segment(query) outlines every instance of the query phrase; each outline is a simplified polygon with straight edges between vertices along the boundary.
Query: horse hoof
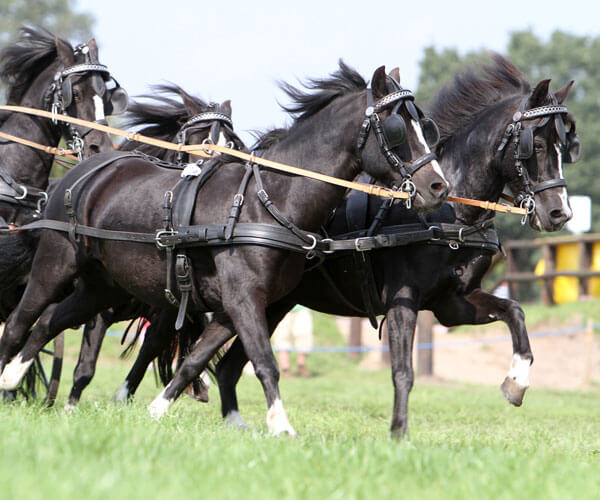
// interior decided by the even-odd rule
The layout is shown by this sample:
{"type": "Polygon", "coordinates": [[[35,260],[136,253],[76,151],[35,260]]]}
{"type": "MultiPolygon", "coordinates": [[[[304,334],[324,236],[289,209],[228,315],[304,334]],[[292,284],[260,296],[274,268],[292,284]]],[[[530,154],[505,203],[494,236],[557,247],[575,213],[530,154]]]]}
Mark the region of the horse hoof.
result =
{"type": "Polygon", "coordinates": [[[513,405],[518,407],[522,405],[523,398],[527,387],[523,387],[518,384],[513,378],[507,376],[501,385],[501,390],[505,398],[513,405]]]}
{"type": "Polygon", "coordinates": [[[226,427],[230,428],[234,428],[244,430],[248,430],[249,428],[247,424],[243,420],[239,412],[237,411],[230,411],[224,418],[224,422],[226,427]]]}

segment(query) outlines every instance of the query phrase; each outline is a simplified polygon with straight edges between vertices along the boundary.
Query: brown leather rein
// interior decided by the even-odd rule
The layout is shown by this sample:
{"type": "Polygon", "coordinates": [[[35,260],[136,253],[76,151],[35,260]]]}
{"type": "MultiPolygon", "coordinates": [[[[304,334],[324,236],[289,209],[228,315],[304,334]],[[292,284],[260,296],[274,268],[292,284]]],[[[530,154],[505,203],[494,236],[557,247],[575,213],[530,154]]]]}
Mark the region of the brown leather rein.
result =
{"type": "MultiPolygon", "coordinates": [[[[177,144],[144,136],[134,132],[129,132],[113,127],[68,116],[28,107],[7,105],[1,105],[0,110],[18,112],[52,119],[83,126],[115,135],[134,141],[147,144],[174,151],[191,153],[208,158],[218,154],[224,154],[255,163],[273,169],[318,180],[350,189],[358,190],[378,197],[387,198],[405,199],[409,197],[408,193],[394,190],[384,187],[336,178],[316,172],[258,157],[251,153],[247,153],[223,146],[207,143],[200,145],[191,145],[177,144]]],[[[469,199],[460,197],[448,196],[447,200],[488,210],[525,215],[526,209],[506,205],[499,203],[469,199]]],[[[72,158],[68,155],[78,151],[64,150],[57,148],[51,148],[2,133],[2,137],[51,153],[72,158]]]]}

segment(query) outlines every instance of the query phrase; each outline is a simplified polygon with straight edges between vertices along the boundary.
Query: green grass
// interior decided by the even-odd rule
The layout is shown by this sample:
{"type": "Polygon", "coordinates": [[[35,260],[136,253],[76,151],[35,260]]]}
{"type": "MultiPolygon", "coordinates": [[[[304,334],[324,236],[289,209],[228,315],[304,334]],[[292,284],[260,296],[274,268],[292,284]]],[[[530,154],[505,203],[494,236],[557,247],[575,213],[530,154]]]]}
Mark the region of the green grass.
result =
{"type": "MultiPolygon", "coordinates": [[[[158,393],[151,376],[147,376],[132,405],[115,407],[109,398],[122,380],[130,363],[116,359],[119,339],[108,337],[97,375],[74,414],[67,414],[61,409],[69,387],[76,333],[68,341],[68,358],[57,406],[50,409],[22,402],[0,404],[0,498],[250,498],[271,499],[304,498],[508,498],[598,498],[600,490],[600,392],[561,392],[531,388],[521,409],[508,406],[498,388],[458,384],[434,384],[417,381],[410,400],[410,441],[398,443],[388,439],[392,400],[392,390],[389,371],[362,372],[343,354],[313,354],[308,367],[319,375],[306,379],[286,379],[281,382],[283,399],[291,421],[300,437],[276,439],[267,436],[264,395],[255,377],[244,376],[239,387],[241,412],[252,430],[243,432],[226,429],[221,422],[216,388],[210,390],[211,402],[205,406],[183,396],[161,422],[151,421],[145,406],[158,393]]],[[[331,322],[320,316],[316,324],[325,331],[324,343],[339,343],[331,322]]]]}

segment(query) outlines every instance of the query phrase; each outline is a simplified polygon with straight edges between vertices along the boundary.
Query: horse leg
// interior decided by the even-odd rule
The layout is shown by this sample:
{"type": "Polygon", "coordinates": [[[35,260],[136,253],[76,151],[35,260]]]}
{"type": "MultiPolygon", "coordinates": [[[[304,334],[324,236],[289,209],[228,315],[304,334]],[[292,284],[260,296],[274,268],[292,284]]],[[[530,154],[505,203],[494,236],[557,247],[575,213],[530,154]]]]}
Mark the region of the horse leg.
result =
{"type": "Polygon", "coordinates": [[[501,385],[501,389],[506,399],[515,406],[521,406],[525,392],[530,384],[530,369],[533,359],[525,323],[525,314],[517,301],[509,299],[502,299],[479,288],[463,296],[459,295],[452,295],[437,305],[434,312],[441,323],[448,327],[463,324],[484,324],[499,320],[504,321],[509,328],[512,338],[513,354],[508,374],[501,385]]]}
{"type": "Polygon", "coordinates": [[[78,403],[80,399],[82,391],[88,386],[95,373],[96,365],[100,349],[105,336],[106,331],[112,322],[112,314],[108,312],[98,314],[94,320],[86,323],[83,333],[81,347],[77,364],[75,368],[73,376],[74,380],[65,409],[70,410],[74,408],[78,403]]]}
{"type": "Polygon", "coordinates": [[[212,320],[208,325],[192,351],[186,357],[183,363],[171,381],[159,395],[153,400],[148,409],[153,418],[159,419],[166,413],[175,400],[196,377],[202,372],[221,346],[234,335],[233,327],[228,317],[222,313],[215,313],[212,320]]]}
{"type": "Polygon", "coordinates": [[[414,383],[414,373],[412,361],[412,353],[418,307],[418,303],[411,295],[410,290],[402,289],[396,293],[386,316],[390,355],[392,378],[394,389],[394,402],[391,427],[391,437],[396,438],[402,438],[407,436],[408,428],[408,403],[409,395],[414,383]]]}
{"type": "MultiPolygon", "coordinates": [[[[235,427],[247,428],[239,412],[236,387],[245,365],[249,361],[240,339],[236,338],[229,350],[226,353],[216,367],[216,377],[220,392],[222,415],[226,424],[235,427]]],[[[293,304],[283,303],[278,303],[271,306],[267,309],[267,316],[270,335],[272,335],[276,327],[286,314],[293,306],[293,304]]]]}
{"type": "Polygon", "coordinates": [[[77,272],[77,264],[73,246],[57,234],[49,232],[43,235],[41,242],[33,262],[32,272],[23,295],[19,303],[8,319],[2,336],[0,340],[0,386],[15,386],[15,380],[13,374],[6,379],[4,373],[10,360],[16,356],[11,363],[13,372],[20,380],[27,370],[33,359],[24,367],[24,360],[16,355],[25,345],[31,327],[49,305],[57,302],[73,289],[73,281],[77,272]],[[55,258],[56,253],[61,255],[60,260],[55,258]]]}
{"type": "Polygon", "coordinates": [[[100,288],[95,283],[90,286],[78,286],[75,291],[54,308],[47,308],[39,319],[30,336],[21,350],[14,360],[6,366],[0,378],[0,388],[13,389],[19,386],[27,368],[34,362],[35,357],[46,344],[60,333],[68,328],[72,328],[86,322],[99,312],[111,306],[128,300],[128,296],[118,289],[106,291],[106,289],[100,288]]]}
{"type": "Polygon", "coordinates": [[[162,311],[156,321],[147,328],[142,346],[134,363],[124,382],[117,390],[114,396],[115,402],[124,402],[134,394],[146,373],[149,364],[166,348],[173,337],[177,310],[162,311]]]}

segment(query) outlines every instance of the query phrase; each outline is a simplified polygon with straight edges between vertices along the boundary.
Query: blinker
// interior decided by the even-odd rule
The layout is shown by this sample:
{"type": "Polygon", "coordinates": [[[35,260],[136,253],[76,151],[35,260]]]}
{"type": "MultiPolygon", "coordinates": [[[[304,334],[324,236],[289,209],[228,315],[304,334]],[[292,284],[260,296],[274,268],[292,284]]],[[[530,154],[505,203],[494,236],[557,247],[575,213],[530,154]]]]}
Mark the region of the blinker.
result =
{"type": "Polygon", "coordinates": [[[407,134],[406,124],[403,118],[398,113],[394,112],[383,121],[383,130],[391,150],[398,147],[405,142],[407,134]]]}

